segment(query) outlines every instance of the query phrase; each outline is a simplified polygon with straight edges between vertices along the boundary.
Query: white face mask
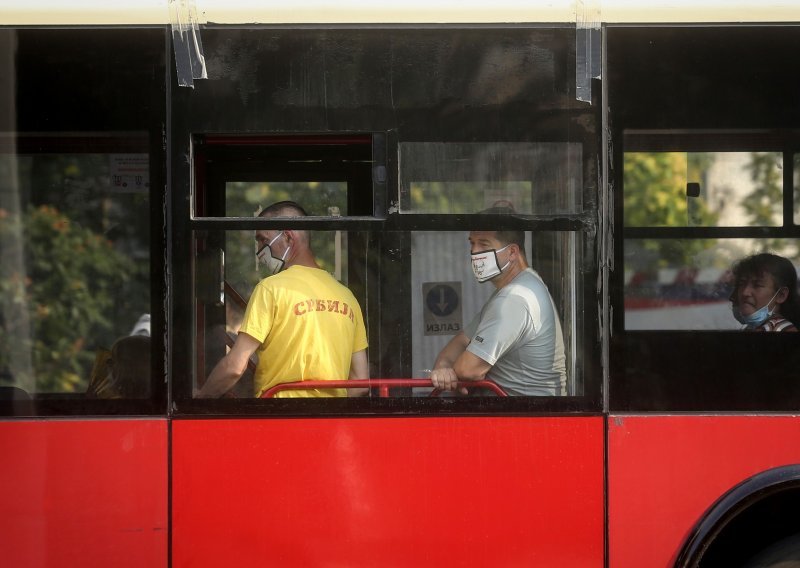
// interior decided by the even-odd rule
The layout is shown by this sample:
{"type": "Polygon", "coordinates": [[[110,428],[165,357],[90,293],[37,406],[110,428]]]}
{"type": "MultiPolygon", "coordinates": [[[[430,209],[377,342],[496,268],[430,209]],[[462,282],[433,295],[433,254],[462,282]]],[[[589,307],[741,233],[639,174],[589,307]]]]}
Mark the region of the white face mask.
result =
{"type": "Polygon", "coordinates": [[[510,260],[500,269],[497,254],[497,253],[503,251],[511,245],[507,245],[499,250],[491,249],[474,253],[471,254],[472,268],[474,274],[479,283],[485,282],[502,273],[510,264],[510,260]]]}
{"type": "Polygon", "coordinates": [[[272,275],[276,274],[284,268],[285,264],[285,258],[287,257],[290,247],[288,247],[280,258],[278,258],[273,255],[270,246],[281,236],[285,234],[281,232],[274,237],[271,241],[263,246],[256,254],[258,261],[265,266],[269,274],[272,275]]]}

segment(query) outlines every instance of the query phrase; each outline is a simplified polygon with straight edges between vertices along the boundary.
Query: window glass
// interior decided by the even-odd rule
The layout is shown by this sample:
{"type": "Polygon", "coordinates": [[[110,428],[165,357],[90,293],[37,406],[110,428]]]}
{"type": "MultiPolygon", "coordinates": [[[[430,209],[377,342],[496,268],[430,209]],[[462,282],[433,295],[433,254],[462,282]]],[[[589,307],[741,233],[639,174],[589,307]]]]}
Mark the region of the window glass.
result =
{"type": "Polygon", "coordinates": [[[0,357],[1,385],[21,389],[31,395],[70,394],[99,398],[148,398],[150,394],[150,248],[149,163],[146,140],[135,150],[135,135],[108,139],[108,150],[102,150],[93,136],[85,149],[76,134],[64,150],[63,139],[55,151],[44,153],[50,141],[41,139],[36,153],[8,151],[0,156],[0,357]]]}
{"type": "MultiPolygon", "coordinates": [[[[320,267],[351,290],[362,312],[369,342],[370,376],[376,378],[426,379],[439,351],[478,314],[495,289],[491,283],[478,283],[473,275],[467,231],[332,231],[309,231],[312,245],[320,267]]],[[[199,231],[195,235],[195,321],[194,388],[200,387],[217,362],[230,349],[240,329],[244,310],[257,283],[268,276],[264,267],[256,265],[253,230],[199,231]]],[[[576,233],[539,232],[526,234],[525,243],[526,256],[548,288],[561,323],[566,372],[563,394],[583,395],[582,371],[577,361],[580,343],[576,315],[582,311],[582,285],[577,277],[580,256],[576,233]]],[[[230,393],[238,398],[252,398],[259,389],[252,376],[258,361],[255,356],[248,369],[230,393]]],[[[426,383],[418,388],[403,387],[392,390],[392,396],[427,396],[431,389],[426,383]]],[[[295,306],[302,316],[309,308],[301,302],[295,306]]],[[[282,349],[290,353],[295,346],[289,341],[282,349]]],[[[321,303],[313,308],[332,310],[328,304],[321,303]]],[[[347,309],[338,304],[338,313],[347,313],[347,309]]]]}
{"type": "Polygon", "coordinates": [[[626,227],[657,227],[780,226],[782,222],[783,200],[783,161],[781,152],[625,152],[624,157],[624,222],[626,227]]]}
{"type": "Polygon", "coordinates": [[[800,269],[800,251],[794,239],[625,239],[625,329],[630,330],[737,330],[743,327],[733,316],[729,299],[733,288],[731,269],[736,262],[748,256],[762,252],[770,252],[788,258],[800,269]]]}
{"type": "Polygon", "coordinates": [[[408,142],[400,144],[400,213],[436,213],[459,214],[477,213],[492,207],[511,207],[519,214],[546,215],[575,213],[581,211],[582,173],[582,143],[471,143],[408,142]]]}

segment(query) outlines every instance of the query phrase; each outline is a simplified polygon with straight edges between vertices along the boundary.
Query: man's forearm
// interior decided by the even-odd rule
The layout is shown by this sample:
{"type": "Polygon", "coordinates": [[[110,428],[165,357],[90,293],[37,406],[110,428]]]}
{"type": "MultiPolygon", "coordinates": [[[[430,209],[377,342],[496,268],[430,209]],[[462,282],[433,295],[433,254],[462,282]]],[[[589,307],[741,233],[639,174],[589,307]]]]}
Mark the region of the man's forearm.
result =
{"type": "MultiPolygon", "coordinates": [[[[348,378],[349,380],[358,379],[369,379],[369,367],[366,349],[353,354],[351,357],[351,364],[348,378]]],[[[347,389],[347,395],[350,397],[366,396],[369,392],[369,388],[354,388],[352,389],[347,389]]]]}
{"type": "Polygon", "coordinates": [[[437,357],[434,364],[434,369],[447,368],[452,368],[458,358],[466,349],[469,343],[469,339],[464,334],[459,334],[452,339],[442,350],[437,357]]]}
{"type": "Polygon", "coordinates": [[[218,398],[233,388],[240,378],[242,374],[231,363],[230,358],[226,356],[215,366],[201,390],[197,394],[197,398],[218,398]]]}

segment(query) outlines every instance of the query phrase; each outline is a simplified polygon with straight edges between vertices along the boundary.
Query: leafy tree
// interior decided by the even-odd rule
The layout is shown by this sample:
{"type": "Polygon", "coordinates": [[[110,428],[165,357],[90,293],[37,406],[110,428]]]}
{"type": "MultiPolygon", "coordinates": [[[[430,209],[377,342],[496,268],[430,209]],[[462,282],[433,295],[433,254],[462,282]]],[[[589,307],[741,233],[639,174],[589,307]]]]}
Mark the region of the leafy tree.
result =
{"type": "MultiPolygon", "coordinates": [[[[716,223],[718,216],[701,200],[695,203],[694,210],[690,211],[686,195],[686,181],[702,182],[703,172],[708,168],[714,157],[707,154],[692,154],[673,152],[631,152],[624,155],[624,223],[626,227],[684,227],[690,225],[690,213],[692,217],[692,224],[710,226],[716,223]]],[[[675,241],[648,239],[642,243],[642,248],[651,254],[639,255],[639,260],[649,259],[649,269],[671,266],[694,266],[697,253],[714,245],[711,240],[680,241],[684,246],[676,246],[675,241]]]]}
{"type": "MultiPolygon", "coordinates": [[[[746,167],[750,174],[754,187],[741,201],[741,205],[753,226],[769,226],[781,224],[781,217],[783,198],[783,169],[776,166],[776,154],[768,152],[751,152],[750,160],[746,167]]],[[[787,240],[778,238],[761,241],[761,250],[772,252],[779,252],[786,248],[788,244],[787,240]]]]}
{"type": "Polygon", "coordinates": [[[742,199],[741,204],[750,219],[752,225],[759,226],[767,226],[776,224],[776,213],[781,212],[783,189],[782,169],[775,166],[775,153],[757,152],[751,152],[750,160],[746,167],[754,184],[754,189],[742,199]]]}
{"type": "Polygon", "coordinates": [[[23,274],[18,264],[6,263],[0,270],[0,369],[9,369],[12,350],[25,350],[32,355],[34,377],[13,377],[18,384],[35,385],[37,392],[71,392],[85,389],[96,346],[110,346],[116,338],[112,313],[120,290],[135,270],[130,258],[115,250],[111,241],[99,234],[74,222],[52,206],[29,207],[23,215],[14,215],[0,209],[0,242],[22,237],[27,265],[23,274]],[[27,307],[30,333],[24,333],[16,314],[27,307]]]}

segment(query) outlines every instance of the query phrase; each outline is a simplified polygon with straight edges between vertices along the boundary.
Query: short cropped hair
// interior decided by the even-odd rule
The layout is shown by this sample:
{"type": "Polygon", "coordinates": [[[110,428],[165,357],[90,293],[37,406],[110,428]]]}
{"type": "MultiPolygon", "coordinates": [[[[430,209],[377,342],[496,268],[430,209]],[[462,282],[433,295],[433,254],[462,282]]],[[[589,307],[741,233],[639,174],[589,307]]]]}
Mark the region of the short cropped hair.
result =
{"type": "Polygon", "coordinates": [[[526,256],[525,247],[525,231],[496,231],[496,237],[501,243],[508,244],[516,244],[518,247],[522,256],[526,256]]]}
{"type": "MultiPolygon", "coordinates": [[[[526,256],[525,247],[525,235],[524,231],[496,231],[496,238],[505,245],[510,244],[516,244],[524,258],[526,256]]],[[[496,203],[492,206],[481,211],[480,214],[503,215],[514,215],[516,212],[512,204],[508,202],[502,201],[496,203]]]]}
{"type": "Polygon", "coordinates": [[[288,200],[277,202],[270,205],[259,213],[259,217],[272,216],[302,216],[300,217],[308,216],[304,208],[296,202],[288,200]]]}

